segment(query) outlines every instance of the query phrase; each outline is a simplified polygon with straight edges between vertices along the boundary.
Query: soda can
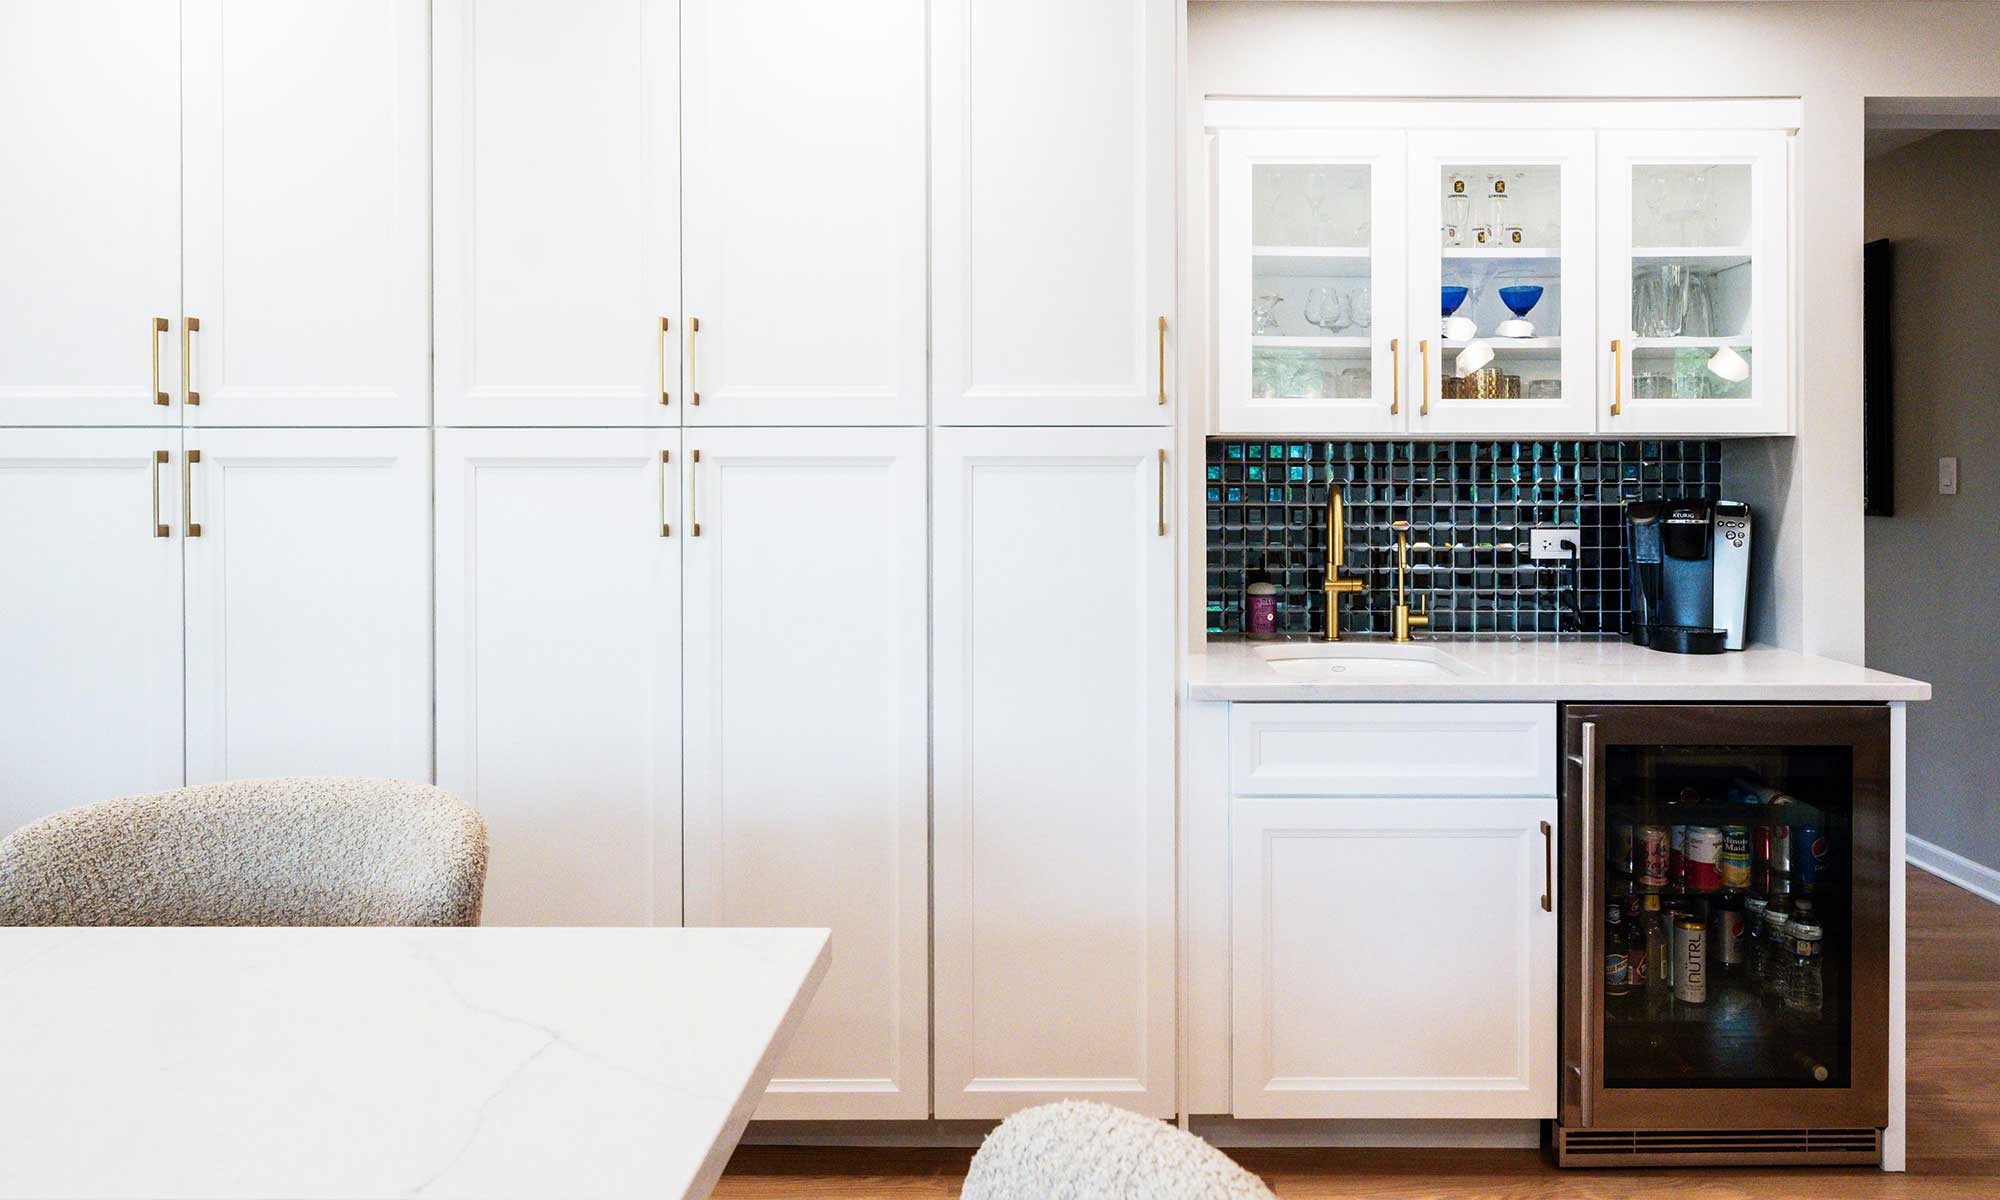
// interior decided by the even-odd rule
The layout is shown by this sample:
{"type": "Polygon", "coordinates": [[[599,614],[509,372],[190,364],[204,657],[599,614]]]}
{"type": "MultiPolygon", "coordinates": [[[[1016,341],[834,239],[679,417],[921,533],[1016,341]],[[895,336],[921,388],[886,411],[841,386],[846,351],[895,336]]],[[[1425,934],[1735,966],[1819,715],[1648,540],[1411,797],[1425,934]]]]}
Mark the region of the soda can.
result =
{"type": "Polygon", "coordinates": [[[1613,826],[1612,849],[1612,868],[1615,873],[1627,876],[1636,875],[1634,858],[1635,848],[1635,830],[1633,825],[1621,823],[1613,826]]]}
{"type": "Polygon", "coordinates": [[[1729,972],[1740,969],[1744,965],[1746,928],[1745,909],[1740,902],[1731,897],[1718,904],[1712,915],[1712,936],[1715,949],[1712,957],[1722,971],[1729,972]]]}
{"type": "Polygon", "coordinates": [[[1794,853],[1793,858],[1793,875],[1800,887],[1809,889],[1823,884],[1831,868],[1831,849],[1828,837],[1824,830],[1816,826],[1800,825],[1793,828],[1794,853]]]}
{"type": "Polygon", "coordinates": [[[1724,840],[1723,830],[1717,827],[1691,826],[1686,828],[1685,841],[1687,891],[1697,893],[1718,891],[1722,886],[1721,863],[1724,840]]]}
{"type": "Polygon", "coordinates": [[[1686,866],[1685,841],[1688,826],[1683,825],[1671,825],[1669,832],[1669,855],[1668,874],[1671,882],[1685,885],[1687,875],[1686,866]]]}
{"type": "Polygon", "coordinates": [[[1634,831],[1634,855],[1639,883],[1643,887],[1661,890],[1669,882],[1669,831],[1665,825],[1649,824],[1637,826],[1634,831]]]}
{"type": "Polygon", "coordinates": [[[1707,1000],[1708,956],[1707,926],[1699,917],[1682,916],[1675,919],[1673,931],[1674,995],[1677,1000],[1690,1004],[1704,1004],[1707,1000]]]}
{"type": "Polygon", "coordinates": [[[1767,876],[1771,867],[1771,825],[1757,825],[1752,830],[1752,860],[1753,870],[1759,879],[1767,876]]]}
{"type": "Polygon", "coordinates": [[[1772,873],[1789,876],[1792,872],[1793,857],[1792,852],[1792,831],[1789,825],[1774,825],[1768,827],[1769,841],[1769,866],[1772,873]]]}
{"type": "Polygon", "coordinates": [[[1751,884],[1751,835],[1748,826],[1731,825],[1722,827],[1723,842],[1719,865],[1721,885],[1724,889],[1746,890],[1751,884]]]}

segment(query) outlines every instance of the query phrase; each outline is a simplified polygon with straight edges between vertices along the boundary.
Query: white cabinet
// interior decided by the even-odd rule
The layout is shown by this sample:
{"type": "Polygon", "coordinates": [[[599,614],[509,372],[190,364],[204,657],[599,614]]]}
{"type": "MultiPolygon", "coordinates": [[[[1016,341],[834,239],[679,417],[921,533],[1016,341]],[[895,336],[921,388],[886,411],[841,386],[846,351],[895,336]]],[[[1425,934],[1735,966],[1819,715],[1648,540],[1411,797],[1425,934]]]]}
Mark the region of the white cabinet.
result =
{"type": "Polygon", "coordinates": [[[923,1118],[929,1113],[928,858],[926,659],[925,433],[919,429],[734,429],[686,431],[685,571],[686,905],[688,925],[830,926],[835,958],[757,1113],[764,1118],[923,1118]]]}
{"type": "Polygon", "coordinates": [[[191,784],[250,777],[332,774],[430,780],[430,434],[425,430],[190,430],[181,466],[187,619],[186,656],[187,777],[191,784]]]}
{"type": "Polygon", "coordinates": [[[429,51],[425,7],[397,0],[331,5],[304,0],[186,0],[180,33],[153,48],[160,56],[182,55],[185,312],[191,345],[186,420],[204,425],[426,425],[430,422],[429,237],[429,51]]]}
{"type": "Polygon", "coordinates": [[[1553,855],[1557,802],[1551,797],[1465,799],[1356,797],[1235,800],[1232,807],[1232,1113],[1242,1118],[1553,1118],[1556,1114],[1558,940],[1553,855]]]}
{"type": "Polygon", "coordinates": [[[59,809],[117,796],[176,787],[182,782],[181,661],[181,543],[178,534],[179,431],[109,429],[15,430],[0,435],[0,560],[9,564],[0,597],[0,833],[59,809]]]}
{"type": "Polygon", "coordinates": [[[1174,241],[1175,3],[1171,0],[1125,0],[1079,5],[1063,0],[933,0],[931,33],[934,412],[938,423],[954,425],[1171,425],[1174,241]],[[1024,64],[1032,64],[1032,86],[1024,85],[1024,64]]]}
{"type": "Polygon", "coordinates": [[[180,76],[178,7],[149,0],[8,0],[0,5],[0,159],[8,181],[0,195],[0,425],[178,425],[177,389],[181,219],[179,173],[180,76]]]}
{"type": "Polygon", "coordinates": [[[600,0],[563,4],[501,4],[437,0],[434,10],[435,327],[438,423],[445,425],[668,425],[680,422],[680,246],[679,7],[675,0],[600,0]]]}
{"type": "Polygon", "coordinates": [[[1390,432],[1407,427],[1400,364],[1411,351],[1410,331],[1431,325],[1405,320],[1405,137],[1399,131],[1270,131],[1229,132],[1217,140],[1219,410],[1221,430],[1273,433],[1390,432]]]}
{"type": "Polygon", "coordinates": [[[477,807],[487,823],[492,847],[483,920],[491,925],[679,925],[681,918],[680,602],[679,433],[672,430],[452,429],[437,433],[437,720],[439,785],[477,807]]]}
{"type": "Polygon", "coordinates": [[[1783,434],[1792,430],[1790,389],[1788,137],[1767,131],[1608,132],[1601,137],[1601,336],[1612,341],[1601,350],[1602,430],[1608,434],[1783,434]]]}
{"type": "Polygon", "coordinates": [[[922,425],[926,420],[925,0],[881,0],[865,5],[828,4],[820,0],[685,0],[682,11],[686,221],[686,423],[717,425],[922,425]]]}
{"type": "Polygon", "coordinates": [[[935,1106],[938,1118],[989,1118],[1058,1098],[1094,1098],[1160,1117],[1175,1112],[1173,571],[1169,429],[938,430],[934,466],[936,1065],[935,1106]]]}

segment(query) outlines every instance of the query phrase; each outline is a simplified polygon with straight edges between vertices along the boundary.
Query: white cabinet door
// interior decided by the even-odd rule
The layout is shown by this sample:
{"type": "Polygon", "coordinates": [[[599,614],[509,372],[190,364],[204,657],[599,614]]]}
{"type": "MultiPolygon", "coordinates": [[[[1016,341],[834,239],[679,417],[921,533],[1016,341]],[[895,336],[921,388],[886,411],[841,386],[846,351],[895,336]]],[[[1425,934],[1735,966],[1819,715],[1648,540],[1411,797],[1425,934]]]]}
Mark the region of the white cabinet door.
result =
{"type": "Polygon", "coordinates": [[[180,76],[178,8],[152,0],[4,0],[0,5],[0,184],[0,425],[178,425],[174,382],[179,363],[170,323],[180,311],[180,76]]]}
{"type": "Polygon", "coordinates": [[[932,0],[932,160],[935,419],[949,425],[1171,425],[1172,350],[1181,333],[1173,323],[1175,46],[1178,5],[1171,0],[932,0]]]}
{"type": "Polygon", "coordinates": [[[1784,434],[1793,431],[1790,371],[1789,136],[1781,131],[1606,132],[1599,137],[1601,238],[1599,347],[1600,431],[1610,435],[1784,434]]]}
{"type": "Polygon", "coordinates": [[[1418,344],[1415,405],[1409,429],[1420,434],[1587,434],[1594,431],[1596,282],[1595,137],[1589,130],[1413,132],[1409,140],[1410,254],[1410,325],[1418,344]]]}
{"type": "Polygon", "coordinates": [[[925,433],[918,429],[687,430],[685,572],[686,901],[688,925],[831,926],[836,955],[757,1112],[763,1118],[920,1118],[928,1115],[929,1041],[927,870],[925,574],[925,433]]]}
{"type": "Polygon", "coordinates": [[[1232,819],[1232,1113],[1242,1118],[1549,1118],[1557,1115],[1557,911],[1553,872],[1555,798],[1490,799],[1236,799],[1232,819]]]}
{"type": "Polygon", "coordinates": [[[0,437],[0,560],[8,564],[0,593],[0,834],[61,808],[178,786],[182,783],[181,655],[181,557],[177,523],[179,430],[10,430],[0,437]]]}
{"type": "Polygon", "coordinates": [[[430,780],[430,434],[425,430],[191,430],[182,466],[186,617],[188,781],[320,774],[361,775],[421,781],[430,780]]]}
{"type": "Polygon", "coordinates": [[[679,433],[671,430],[441,430],[437,436],[437,714],[439,784],[481,810],[492,844],[483,920],[494,925],[678,925],[681,911],[680,610],[679,433]]]}
{"type": "Polygon", "coordinates": [[[435,314],[438,423],[445,425],[672,425],[680,422],[678,5],[676,0],[586,0],[576,3],[506,4],[435,0],[435,314]]]}
{"type": "Polygon", "coordinates": [[[1411,331],[1428,332],[1432,322],[1407,321],[1404,134],[1391,131],[1228,131],[1217,138],[1218,423],[1220,433],[1371,434],[1405,429],[1410,419],[1403,392],[1403,365],[1412,355],[1411,331]]]}
{"type": "Polygon", "coordinates": [[[187,0],[183,5],[185,310],[192,343],[187,421],[204,425],[429,425],[429,35],[425,6],[396,0],[328,4],[305,0],[187,0]]]}
{"type": "Polygon", "coordinates": [[[956,430],[935,434],[935,874],[937,1027],[936,1116],[986,1119],[1059,1097],[1098,1099],[1159,1117],[1175,1112],[1173,553],[1168,521],[1170,431],[1163,429],[956,430]]]}
{"type": "Polygon", "coordinates": [[[861,6],[817,0],[688,0],[684,3],[687,423],[715,425],[922,425],[926,420],[925,0],[878,0],[861,6]]]}

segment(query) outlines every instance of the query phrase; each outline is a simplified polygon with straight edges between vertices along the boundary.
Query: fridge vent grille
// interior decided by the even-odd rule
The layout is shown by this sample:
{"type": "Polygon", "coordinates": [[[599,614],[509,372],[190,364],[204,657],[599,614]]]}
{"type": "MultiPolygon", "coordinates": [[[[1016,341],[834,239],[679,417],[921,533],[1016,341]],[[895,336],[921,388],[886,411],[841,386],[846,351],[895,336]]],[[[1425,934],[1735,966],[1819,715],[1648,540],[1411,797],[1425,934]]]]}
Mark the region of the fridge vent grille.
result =
{"type": "Polygon", "coordinates": [[[1632,1165],[1703,1159],[1715,1162],[1873,1162],[1879,1160],[1879,1131],[1873,1128],[1825,1129],[1559,1130],[1561,1157],[1566,1164],[1598,1163],[1617,1166],[1621,1160],[1632,1165]]]}

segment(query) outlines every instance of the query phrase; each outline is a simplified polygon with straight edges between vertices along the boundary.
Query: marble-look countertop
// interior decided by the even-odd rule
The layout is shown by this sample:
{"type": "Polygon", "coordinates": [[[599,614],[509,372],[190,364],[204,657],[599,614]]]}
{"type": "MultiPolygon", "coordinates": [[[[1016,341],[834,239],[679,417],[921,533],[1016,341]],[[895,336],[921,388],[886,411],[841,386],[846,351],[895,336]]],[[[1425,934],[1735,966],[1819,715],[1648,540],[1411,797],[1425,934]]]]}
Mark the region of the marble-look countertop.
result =
{"type": "Polygon", "coordinates": [[[0,929],[0,1196],[122,1198],[622,1197],[706,1197],[721,1172],[830,959],[826,929],[61,929],[0,929]]]}
{"type": "Polygon", "coordinates": [[[1420,678],[1370,677],[1358,669],[1338,679],[1301,680],[1280,675],[1266,661],[1273,656],[1322,654],[1327,643],[1303,640],[1210,642],[1187,656],[1185,674],[1188,697],[1197,700],[1264,701],[1707,701],[1711,702],[1920,701],[1931,698],[1929,684],[1846,663],[1763,646],[1715,655],[1683,655],[1647,650],[1619,638],[1420,637],[1415,642],[1398,646],[1385,638],[1343,639],[1333,653],[1391,658],[1406,656],[1439,664],[1443,672],[1420,678]]]}

